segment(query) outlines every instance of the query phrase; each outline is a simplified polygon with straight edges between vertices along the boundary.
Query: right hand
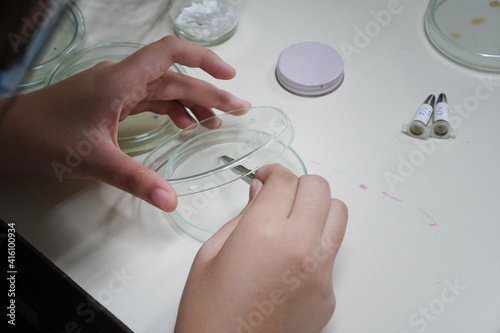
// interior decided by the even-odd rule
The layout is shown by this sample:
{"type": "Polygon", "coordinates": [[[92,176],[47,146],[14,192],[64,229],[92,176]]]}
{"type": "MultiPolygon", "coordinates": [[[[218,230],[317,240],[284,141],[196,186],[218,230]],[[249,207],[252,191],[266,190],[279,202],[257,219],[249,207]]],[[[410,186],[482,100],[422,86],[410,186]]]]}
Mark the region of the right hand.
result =
{"type": "Polygon", "coordinates": [[[331,318],[335,307],[335,300],[332,284],[332,273],[334,260],[344,237],[347,219],[347,208],[343,202],[331,198],[328,182],[318,176],[303,176],[299,178],[283,167],[276,165],[262,167],[256,174],[257,178],[251,185],[249,205],[237,217],[228,223],[203,245],[193,263],[181,300],[175,332],[274,332],[299,333],[319,332],[331,318]]]}

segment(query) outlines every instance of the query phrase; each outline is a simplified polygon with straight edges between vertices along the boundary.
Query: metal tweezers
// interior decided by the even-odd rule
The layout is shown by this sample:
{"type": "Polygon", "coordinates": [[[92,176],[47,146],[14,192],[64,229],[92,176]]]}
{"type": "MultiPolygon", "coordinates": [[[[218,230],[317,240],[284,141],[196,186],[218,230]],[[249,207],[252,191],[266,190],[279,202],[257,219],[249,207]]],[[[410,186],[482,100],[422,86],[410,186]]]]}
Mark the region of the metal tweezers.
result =
{"type": "MultiPolygon", "coordinates": [[[[238,165],[231,169],[235,174],[244,176],[240,178],[248,184],[250,184],[253,179],[255,178],[255,174],[249,169],[248,169],[242,165],[238,165]]],[[[230,163],[234,161],[234,159],[229,157],[225,155],[219,157],[220,159],[226,163],[230,163]]]]}

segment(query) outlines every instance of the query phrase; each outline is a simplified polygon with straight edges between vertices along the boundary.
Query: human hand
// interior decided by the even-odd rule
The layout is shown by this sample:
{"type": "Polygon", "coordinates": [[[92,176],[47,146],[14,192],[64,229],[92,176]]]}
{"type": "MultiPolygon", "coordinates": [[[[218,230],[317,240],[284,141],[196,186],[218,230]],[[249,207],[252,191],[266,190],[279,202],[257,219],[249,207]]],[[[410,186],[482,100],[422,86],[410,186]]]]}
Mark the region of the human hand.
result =
{"type": "Polygon", "coordinates": [[[194,43],[169,36],[143,48],[119,63],[105,62],[58,83],[32,93],[0,101],[0,168],[11,170],[23,170],[57,176],[61,182],[63,178],[91,178],[101,180],[138,197],[166,211],[173,211],[177,204],[177,197],[174,190],[162,177],[120,151],[117,141],[118,122],[130,115],[146,111],[169,115],[177,126],[184,128],[196,122],[187,112],[186,106],[199,121],[215,115],[211,108],[227,111],[246,107],[250,104],[204,81],[168,70],[175,63],[191,67],[199,67],[217,79],[232,79],[236,71],[223,61],[213,52],[194,43]]]}
{"type": "Polygon", "coordinates": [[[335,300],[332,284],[332,273],[334,260],[344,237],[347,219],[347,208],[342,202],[331,198],[329,184],[320,176],[305,176],[298,178],[282,166],[272,165],[261,168],[256,174],[258,179],[251,184],[249,204],[237,217],[225,225],[201,247],[194,261],[181,299],[175,333],[192,332],[274,332],[299,333],[319,332],[328,322],[334,312],[335,300]]]}

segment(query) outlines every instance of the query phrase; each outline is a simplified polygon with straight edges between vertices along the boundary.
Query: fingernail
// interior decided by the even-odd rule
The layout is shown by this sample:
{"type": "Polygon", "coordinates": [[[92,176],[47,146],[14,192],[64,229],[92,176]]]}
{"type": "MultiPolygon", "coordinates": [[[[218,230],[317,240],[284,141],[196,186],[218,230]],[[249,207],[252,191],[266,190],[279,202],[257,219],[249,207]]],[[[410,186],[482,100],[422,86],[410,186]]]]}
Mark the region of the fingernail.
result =
{"type": "Polygon", "coordinates": [[[263,184],[259,179],[255,178],[251,181],[250,185],[249,194],[249,199],[251,200],[259,193],[263,186],[263,184]]]}
{"type": "Polygon", "coordinates": [[[168,192],[163,189],[159,188],[158,188],[153,191],[152,196],[152,201],[160,208],[168,212],[172,210],[171,207],[174,200],[171,199],[173,199],[171,193],[168,192]]]}

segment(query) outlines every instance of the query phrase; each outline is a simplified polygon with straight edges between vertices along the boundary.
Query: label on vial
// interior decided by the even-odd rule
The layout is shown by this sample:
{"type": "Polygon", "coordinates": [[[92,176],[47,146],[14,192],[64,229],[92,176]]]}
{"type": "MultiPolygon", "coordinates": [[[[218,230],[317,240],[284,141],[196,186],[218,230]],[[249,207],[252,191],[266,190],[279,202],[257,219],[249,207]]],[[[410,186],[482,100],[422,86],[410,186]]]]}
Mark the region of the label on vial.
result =
{"type": "Polygon", "coordinates": [[[428,104],[422,104],[418,110],[414,118],[414,120],[416,120],[420,121],[426,125],[428,124],[432,114],[433,110],[432,106],[428,104]]]}
{"type": "Polygon", "coordinates": [[[434,116],[434,122],[441,120],[443,120],[447,122],[449,122],[450,110],[448,103],[442,102],[436,105],[434,116]]]}

